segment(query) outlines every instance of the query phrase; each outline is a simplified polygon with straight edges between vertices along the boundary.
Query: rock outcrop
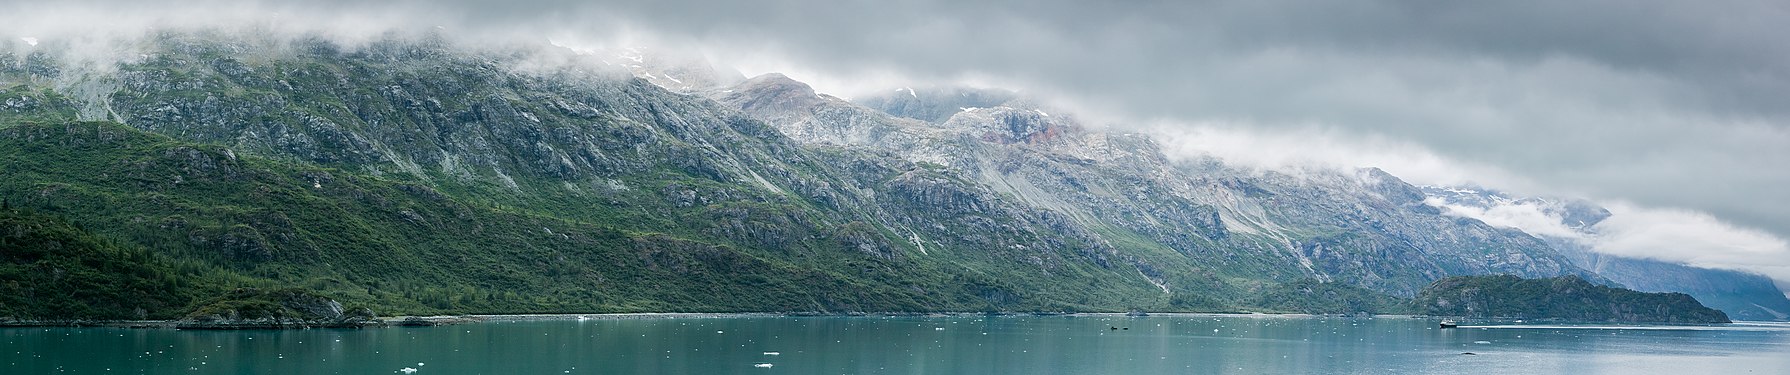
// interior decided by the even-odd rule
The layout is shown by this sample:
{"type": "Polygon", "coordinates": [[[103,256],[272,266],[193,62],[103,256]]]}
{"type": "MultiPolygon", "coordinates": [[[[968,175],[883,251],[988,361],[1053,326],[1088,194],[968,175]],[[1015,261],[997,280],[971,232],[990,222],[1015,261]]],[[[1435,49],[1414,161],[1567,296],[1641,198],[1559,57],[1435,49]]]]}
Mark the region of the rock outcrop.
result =
{"type": "Polygon", "coordinates": [[[207,329],[230,330],[253,329],[329,328],[354,328],[385,325],[370,310],[363,308],[345,311],[340,303],[329,298],[299,289],[264,290],[249,288],[240,288],[232,291],[215,301],[203,305],[178,322],[175,328],[184,329],[207,329]]]}

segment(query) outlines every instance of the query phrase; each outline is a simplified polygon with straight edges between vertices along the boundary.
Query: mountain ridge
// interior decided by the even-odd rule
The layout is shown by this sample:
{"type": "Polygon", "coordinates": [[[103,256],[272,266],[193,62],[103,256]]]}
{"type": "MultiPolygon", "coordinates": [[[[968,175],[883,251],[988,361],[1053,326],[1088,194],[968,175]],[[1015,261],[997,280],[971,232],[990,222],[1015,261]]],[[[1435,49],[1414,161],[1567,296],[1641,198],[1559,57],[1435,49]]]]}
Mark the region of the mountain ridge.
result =
{"type": "MultiPolygon", "coordinates": [[[[1462,274],[1513,273],[1537,278],[1568,274],[1599,280],[1533,236],[1449,216],[1424,203],[1422,191],[1382,171],[1243,171],[1215,159],[1169,160],[1149,136],[1092,129],[1020,99],[958,111],[943,119],[926,110],[905,118],[824,94],[782,75],[754,77],[729,87],[663,88],[626,70],[578,62],[592,57],[554,50],[471,51],[436,40],[380,40],[353,50],[311,38],[274,46],[220,36],[172,34],[145,41],[141,55],[106,72],[70,77],[52,68],[56,55],[37,48],[23,59],[40,63],[0,65],[0,81],[7,89],[0,121],[63,124],[99,113],[130,128],[88,123],[107,135],[140,132],[169,138],[156,155],[199,154],[158,164],[249,159],[269,169],[243,174],[280,176],[277,191],[351,210],[338,216],[371,222],[357,233],[443,282],[402,286],[412,293],[379,293],[382,278],[404,279],[400,269],[347,272],[303,260],[364,247],[307,233],[327,221],[295,218],[313,206],[273,204],[239,196],[224,204],[157,207],[94,205],[85,200],[128,201],[99,194],[63,196],[74,208],[27,200],[99,229],[99,234],[147,244],[180,243],[167,253],[178,258],[227,251],[245,259],[206,262],[281,285],[315,279],[347,300],[399,311],[699,310],[1128,311],[1231,311],[1260,308],[1248,297],[1285,284],[1312,281],[1407,298],[1435,279],[1462,274]],[[123,223],[165,221],[176,215],[210,226],[198,242],[123,223]],[[500,268],[481,277],[514,281],[499,285],[443,274],[442,266],[471,263],[500,268]],[[85,80],[83,87],[116,87],[97,96],[59,91],[56,80],[85,80]],[[567,274],[635,286],[606,292],[567,274]],[[522,287],[541,289],[517,302],[491,296],[522,287]],[[504,247],[484,250],[461,244],[496,240],[504,247]],[[535,60],[574,61],[555,68],[523,63],[535,60]],[[580,245],[547,245],[581,236],[592,239],[580,245]],[[794,279],[764,275],[768,270],[806,276],[794,279]],[[181,214],[241,211],[248,216],[181,214]],[[739,298],[703,297],[719,289],[739,298]]],[[[82,175],[87,169],[49,170],[34,178],[8,177],[8,194],[29,197],[57,184],[133,197],[187,183],[182,174],[124,181],[82,175]]],[[[49,164],[114,157],[105,150],[67,160],[42,160],[27,152],[43,144],[9,144],[14,159],[49,164]]],[[[909,89],[916,109],[940,105],[909,89]]],[[[19,131],[45,132],[41,125],[11,125],[19,131]]],[[[202,196],[156,194],[200,203],[202,196]]],[[[64,136],[63,144],[92,141],[64,136]]]]}
{"type": "MultiPolygon", "coordinates": [[[[757,92],[765,80],[786,81],[781,75],[760,77],[736,87],[706,91],[713,97],[780,128],[799,142],[814,144],[852,143],[883,149],[913,161],[934,163],[1033,204],[1061,212],[1088,227],[1154,234],[1149,239],[1183,254],[1196,253],[1197,249],[1230,246],[1283,248],[1290,263],[1306,267],[1306,274],[1282,276],[1288,280],[1329,276],[1300,259],[1320,245],[1294,246],[1271,215],[1303,209],[1299,207],[1264,208],[1247,195],[1267,193],[1256,184],[1271,182],[1289,191],[1304,189],[1301,203],[1324,199],[1325,192],[1308,189],[1315,182],[1335,190],[1360,190],[1357,202],[1337,202],[1338,208],[1356,213],[1403,209],[1429,218],[1432,229],[1466,225],[1477,231],[1472,239],[1508,238],[1505,250],[1532,249],[1535,253],[1509,253],[1516,264],[1543,258],[1547,275],[1572,269],[1538,241],[1525,235],[1511,236],[1480,224],[1462,224],[1441,217],[1436,209],[1423,204],[1421,191],[1381,171],[1365,168],[1361,177],[1331,175],[1317,180],[1281,175],[1264,180],[1252,174],[1226,168],[1214,160],[1178,164],[1168,160],[1147,136],[1088,131],[1064,115],[1053,116],[1037,108],[965,108],[942,123],[920,124],[848,102],[807,99],[807,95],[779,96],[802,99],[769,107],[747,94],[757,92]],[[1125,203],[1168,199],[1153,212],[1118,213],[1110,208],[1136,206],[1125,203]],[[1146,181],[1173,195],[1130,192],[1117,186],[1146,181]],[[1253,244],[1214,245],[1241,230],[1253,244]],[[1201,233],[1201,239],[1178,238],[1170,233],[1201,233]],[[1213,204],[1228,201],[1244,205],[1213,204]],[[1204,180],[1205,186],[1187,183],[1204,180]]],[[[1403,281],[1376,286],[1382,291],[1408,295],[1433,280],[1432,276],[1405,275],[1403,281]]],[[[1430,266],[1437,275],[1496,264],[1490,261],[1482,265],[1430,266]]],[[[1338,217],[1321,220],[1311,216],[1305,225],[1343,226],[1338,217]]],[[[1341,267],[1323,272],[1359,272],[1359,268],[1341,267]]],[[[1385,277],[1370,272],[1359,276],[1370,280],[1385,277]]],[[[1438,245],[1459,239],[1439,239],[1434,248],[1459,245],[1438,245]]],[[[1406,248],[1413,255],[1423,250],[1406,248]]]]}

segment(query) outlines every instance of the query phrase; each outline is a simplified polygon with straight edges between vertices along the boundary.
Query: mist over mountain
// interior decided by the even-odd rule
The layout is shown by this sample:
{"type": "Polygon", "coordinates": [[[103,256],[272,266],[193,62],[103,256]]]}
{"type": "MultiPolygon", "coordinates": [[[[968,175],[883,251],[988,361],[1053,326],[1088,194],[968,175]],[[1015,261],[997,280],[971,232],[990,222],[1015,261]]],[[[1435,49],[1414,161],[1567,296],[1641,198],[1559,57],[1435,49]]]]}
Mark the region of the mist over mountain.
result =
{"type": "Polygon", "coordinates": [[[1782,320],[1790,316],[1790,301],[1771,279],[1762,275],[1738,271],[1702,268],[1644,258],[1629,257],[1597,251],[1605,227],[1599,226],[1614,215],[1608,210],[1587,201],[1540,198],[1516,198],[1500,191],[1478,188],[1423,186],[1428,202],[1451,215],[1481,219],[1492,225],[1521,229],[1542,239],[1579,266],[1633,289],[1646,292],[1679,292],[1689,294],[1707,306],[1722,310],[1732,317],[1747,320],[1782,320]]]}

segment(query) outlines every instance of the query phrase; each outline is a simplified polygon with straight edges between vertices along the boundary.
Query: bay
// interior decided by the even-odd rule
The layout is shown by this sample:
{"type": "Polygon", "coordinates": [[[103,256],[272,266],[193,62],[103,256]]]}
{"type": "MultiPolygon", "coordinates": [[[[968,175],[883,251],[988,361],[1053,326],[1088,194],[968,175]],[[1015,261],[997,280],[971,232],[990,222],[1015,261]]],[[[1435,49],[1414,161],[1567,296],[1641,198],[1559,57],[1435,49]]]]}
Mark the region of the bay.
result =
{"type": "Polygon", "coordinates": [[[267,331],[206,331],[106,328],[0,328],[0,374],[404,374],[516,374],[1284,374],[1481,373],[1485,374],[1790,373],[1790,324],[1746,323],[1716,326],[1495,326],[1437,329],[1434,320],[1396,317],[1336,318],[1289,315],[1158,315],[1146,317],[1107,315],[1055,316],[833,317],[739,317],[497,321],[453,326],[267,331]]]}

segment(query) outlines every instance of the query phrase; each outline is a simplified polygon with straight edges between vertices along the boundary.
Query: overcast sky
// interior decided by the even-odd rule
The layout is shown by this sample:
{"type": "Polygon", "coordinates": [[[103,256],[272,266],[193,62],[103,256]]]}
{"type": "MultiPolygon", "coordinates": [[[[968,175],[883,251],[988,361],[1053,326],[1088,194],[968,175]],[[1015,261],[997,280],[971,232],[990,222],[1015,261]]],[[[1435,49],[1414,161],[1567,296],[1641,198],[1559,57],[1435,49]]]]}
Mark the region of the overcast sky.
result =
{"type": "Polygon", "coordinates": [[[1013,88],[1054,99],[1106,124],[1172,133],[1170,150],[1214,153],[1238,163],[1266,166],[1314,162],[1345,166],[1378,166],[1415,183],[1476,183],[1525,193],[1586,197],[1634,214],[1615,233],[1684,232],[1647,241],[1631,236],[1607,251],[1717,267],[1750,269],[1790,279],[1790,150],[1790,22],[1790,1],[1508,1],[1486,2],[1386,1],[1175,1],[1127,2],[1065,1],[671,1],[605,2],[515,0],[494,2],[439,1],[370,6],[342,0],[271,3],[12,2],[0,10],[0,31],[39,37],[104,29],[276,19],[288,26],[363,31],[438,26],[465,36],[497,40],[568,40],[698,50],[750,73],[780,71],[842,97],[907,84],[970,81],[1013,88]]]}

